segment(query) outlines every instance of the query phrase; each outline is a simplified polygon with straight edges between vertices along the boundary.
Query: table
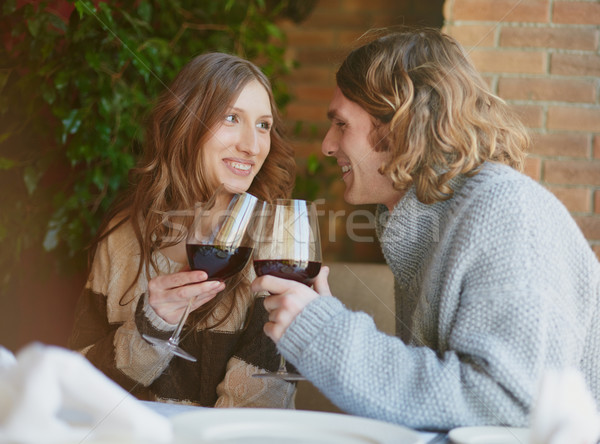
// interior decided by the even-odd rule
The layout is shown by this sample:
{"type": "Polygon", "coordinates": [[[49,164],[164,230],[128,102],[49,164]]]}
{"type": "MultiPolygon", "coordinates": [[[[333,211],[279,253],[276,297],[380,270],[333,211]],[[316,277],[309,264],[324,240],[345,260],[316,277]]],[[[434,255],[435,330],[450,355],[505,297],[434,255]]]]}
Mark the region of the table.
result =
{"type": "MultiPolygon", "coordinates": [[[[182,413],[204,408],[205,407],[189,406],[177,404],[172,404],[157,402],[143,401],[141,402],[154,411],[166,417],[170,417],[182,413]]],[[[423,439],[428,444],[449,444],[450,442],[446,433],[440,433],[419,431],[419,433],[423,439]]]]}

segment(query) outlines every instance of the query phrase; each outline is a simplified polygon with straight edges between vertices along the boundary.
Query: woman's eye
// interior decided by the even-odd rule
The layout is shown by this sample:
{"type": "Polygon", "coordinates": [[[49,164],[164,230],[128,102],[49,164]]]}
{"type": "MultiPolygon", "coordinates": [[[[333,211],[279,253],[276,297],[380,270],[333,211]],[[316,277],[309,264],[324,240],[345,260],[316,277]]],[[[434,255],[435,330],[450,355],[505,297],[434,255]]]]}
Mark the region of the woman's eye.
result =
{"type": "Polygon", "coordinates": [[[230,123],[235,123],[239,120],[238,119],[237,115],[233,114],[226,116],[225,120],[230,123]]]}
{"type": "Polygon", "coordinates": [[[266,121],[264,122],[259,122],[257,126],[261,129],[266,130],[270,130],[271,128],[271,123],[266,121]]]}

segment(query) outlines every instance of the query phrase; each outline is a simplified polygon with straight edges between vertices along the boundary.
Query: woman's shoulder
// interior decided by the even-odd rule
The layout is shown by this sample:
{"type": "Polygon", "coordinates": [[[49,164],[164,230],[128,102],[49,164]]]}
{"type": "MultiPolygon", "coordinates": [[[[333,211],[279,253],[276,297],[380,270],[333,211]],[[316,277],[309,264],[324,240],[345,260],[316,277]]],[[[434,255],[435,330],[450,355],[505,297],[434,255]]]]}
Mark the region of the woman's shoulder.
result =
{"type": "Polygon", "coordinates": [[[131,218],[126,212],[120,212],[110,219],[105,229],[103,238],[99,241],[99,248],[105,247],[114,253],[119,251],[125,249],[131,252],[132,249],[139,250],[138,243],[131,218]]]}

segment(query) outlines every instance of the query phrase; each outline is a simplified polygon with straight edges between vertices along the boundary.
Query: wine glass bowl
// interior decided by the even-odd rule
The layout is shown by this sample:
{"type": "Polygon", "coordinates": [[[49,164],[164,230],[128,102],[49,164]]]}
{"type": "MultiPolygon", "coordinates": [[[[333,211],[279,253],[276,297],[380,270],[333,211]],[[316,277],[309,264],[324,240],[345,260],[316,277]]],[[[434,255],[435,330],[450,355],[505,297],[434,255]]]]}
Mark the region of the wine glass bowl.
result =
{"type": "MultiPolygon", "coordinates": [[[[207,280],[216,280],[223,281],[234,276],[243,270],[250,259],[260,227],[257,225],[264,203],[251,194],[244,192],[233,192],[222,184],[207,202],[195,205],[193,219],[186,238],[186,252],[190,268],[194,270],[201,270],[207,273],[207,280]]],[[[188,304],[173,333],[168,340],[153,337],[146,334],[142,335],[147,341],[189,361],[196,361],[196,358],[179,347],[182,330],[190,311],[194,298],[190,298],[188,304]]]]}
{"type": "MultiPolygon", "coordinates": [[[[314,203],[308,201],[296,199],[280,199],[271,204],[266,204],[265,215],[262,225],[261,235],[253,256],[253,265],[257,276],[268,275],[295,281],[310,286],[320,271],[322,259],[321,254],[321,245],[316,207],[314,203]]],[[[281,355],[280,367],[276,372],[255,374],[256,377],[276,377],[287,380],[300,380],[304,379],[301,375],[287,372],[285,360],[281,355]]]]}

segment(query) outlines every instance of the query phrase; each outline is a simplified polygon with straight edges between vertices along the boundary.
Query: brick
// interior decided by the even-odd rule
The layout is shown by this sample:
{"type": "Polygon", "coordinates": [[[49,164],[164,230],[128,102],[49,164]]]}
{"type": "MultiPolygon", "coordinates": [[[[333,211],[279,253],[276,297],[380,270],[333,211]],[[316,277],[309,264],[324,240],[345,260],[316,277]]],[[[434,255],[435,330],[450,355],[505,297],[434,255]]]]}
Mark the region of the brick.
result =
{"type": "Polygon", "coordinates": [[[588,188],[572,188],[551,186],[547,188],[565,205],[565,207],[571,212],[578,212],[582,213],[591,211],[590,205],[591,199],[591,190],[588,188]]]}
{"type": "Polygon", "coordinates": [[[544,181],[550,184],[581,185],[585,185],[600,186],[600,161],[550,160],[546,160],[544,164],[544,181]]]}
{"type": "Polygon", "coordinates": [[[321,141],[305,141],[293,139],[293,145],[294,149],[296,158],[305,158],[309,156],[307,155],[313,154],[317,154],[320,158],[321,154],[321,141]]]}
{"type": "MultiPolygon", "coordinates": [[[[343,0],[341,6],[342,4],[342,10],[346,12],[350,12],[354,13],[359,12],[372,12],[375,10],[389,10],[392,6],[390,0],[371,0],[367,1],[361,0],[343,0]]],[[[407,9],[406,6],[400,7],[398,6],[407,2],[401,1],[397,1],[395,5],[394,4],[396,10],[407,9]]]]}
{"type": "Polygon", "coordinates": [[[288,105],[285,110],[284,115],[286,119],[305,121],[309,122],[316,121],[322,121],[326,112],[326,107],[316,105],[308,104],[302,104],[294,102],[288,105]]]}
{"type": "Polygon", "coordinates": [[[586,238],[586,239],[595,241],[600,240],[600,216],[594,215],[589,216],[584,216],[574,217],[575,220],[586,238]]]}
{"type": "Polygon", "coordinates": [[[446,32],[453,37],[464,46],[489,47],[494,47],[495,43],[495,37],[497,25],[468,25],[455,26],[448,26],[446,32]]]}
{"type": "Polygon", "coordinates": [[[545,23],[549,21],[549,12],[550,8],[548,0],[454,0],[453,20],[493,21],[510,22],[526,22],[545,23]]]}
{"type": "Polygon", "coordinates": [[[600,214],[600,190],[596,190],[594,193],[594,213],[599,214],[600,214]]]}
{"type": "Polygon", "coordinates": [[[530,153],[545,156],[552,156],[573,157],[588,158],[589,154],[590,138],[588,134],[574,133],[556,133],[542,134],[536,133],[532,135],[532,143],[530,149],[530,153]]]}
{"type": "Polygon", "coordinates": [[[583,24],[595,25],[600,24],[600,3],[596,2],[557,1],[556,1],[553,8],[552,19],[552,23],[584,25],[583,24]]]}
{"type": "Polygon", "coordinates": [[[286,78],[289,83],[300,83],[317,84],[335,86],[335,71],[337,67],[332,66],[330,67],[317,67],[308,63],[304,64],[301,64],[299,68],[295,70],[288,76],[286,78]]]}
{"type": "Polygon", "coordinates": [[[315,47],[319,48],[326,47],[333,47],[335,44],[335,33],[331,30],[308,30],[293,28],[286,32],[288,45],[295,48],[310,47],[315,47]]]}
{"type": "Polygon", "coordinates": [[[560,49],[586,50],[594,51],[597,43],[597,31],[593,29],[551,28],[529,27],[525,28],[521,27],[512,27],[506,26],[501,29],[500,33],[499,44],[504,47],[542,47],[560,49]]]}
{"type": "Polygon", "coordinates": [[[600,134],[596,134],[593,139],[593,154],[594,158],[599,159],[600,159],[600,134]]]}
{"type": "Polygon", "coordinates": [[[543,125],[543,109],[541,106],[529,105],[519,105],[511,104],[511,108],[517,113],[521,120],[523,124],[529,128],[541,128],[543,125]]]}
{"type": "MultiPolygon", "coordinates": [[[[285,124],[286,122],[286,133],[292,137],[294,141],[304,143],[318,141],[320,144],[330,126],[329,122],[324,117],[317,121],[308,121],[300,119],[293,119],[286,115],[285,124]]],[[[323,116],[327,109],[327,107],[323,107],[321,111],[323,116]]],[[[319,110],[315,109],[315,114],[319,114],[319,110]]]]}
{"type": "MultiPolygon", "coordinates": [[[[362,45],[363,39],[360,38],[365,34],[365,30],[341,30],[338,32],[337,39],[338,44],[345,47],[349,47],[354,48],[362,45]]],[[[364,41],[369,41],[366,35],[364,41]]]]}
{"type": "Polygon", "coordinates": [[[547,57],[544,52],[534,51],[491,50],[483,50],[475,49],[470,51],[470,56],[477,69],[481,72],[512,73],[541,74],[546,72],[547,57]]]}
{"type": "Polygon", "coordinates": [[[508,78],[504,77],[499,79],[498,86],[498,95],[503,98],[508,99],[524,100],[573,102],[594,103],[596,100],[596,85],[593,81],[573,79],[539,78],[508,78]]]}
{"type": "Polygon", "coordinates": [[[306,84],[291,84],[289,89],[294,98],[296,103],[316,103],[321,105],[328,104],[332,97],[335,89],[333,86],[329,86],[306,84]]]}
{"type": "Polygon", "coordinates": [[[560,130],[583,131],[600,132],[600,107],[588,108],[552,106],[548,109],[547,128],[549,129],[560,130]]]}
{"type": "Polygon", "coordinates": [[[590,54],[577,54],[557,53],[551,55],[550,69],[550,73],[553,74],[579,76],[589,76],[600,77],[600,55],[590,54]]]}
{"type": "Polygon", "coordinates": [[[446,32],[447,28],[448,25],[454,22],[454,2],[448,0],[444,2],[442,11],[445,25],[442,29],[443,32],[446,32]]]}
{"type": "Polygon", "coordinates": [[[335,28],[357,28],[368,29],[370,18],[368,14],[347,13],[339,9],[332,9],[316,8],[301,25],[306,28],[326,29],[335,28]]]}
{"type": "Polygon", "coordinates": [[[541,158],[528,156],[525,160],[524,168],[523,172],[528,176],[536,181],[540,181],[541,177],[541,167],[542,163],[541,158]]]}
{"type": "Polygon", "coordinates": [[[600,244],[596,244],[598,245],[593,245],[592,248],[593,251],[596,255],[599,261],[600,261],[600,244]]]}
{"type": "Polygon", "coordinates": [[[328,48],[324,47],[318,48],[299,48],[297,51],[297,61],[303,64],[321,65],[328,66],[332,68],[337,68],[347,55],[347,51],[341,49],[337,47],[333,48],[328,48]]]}

